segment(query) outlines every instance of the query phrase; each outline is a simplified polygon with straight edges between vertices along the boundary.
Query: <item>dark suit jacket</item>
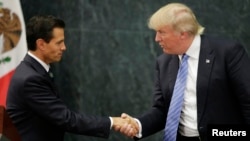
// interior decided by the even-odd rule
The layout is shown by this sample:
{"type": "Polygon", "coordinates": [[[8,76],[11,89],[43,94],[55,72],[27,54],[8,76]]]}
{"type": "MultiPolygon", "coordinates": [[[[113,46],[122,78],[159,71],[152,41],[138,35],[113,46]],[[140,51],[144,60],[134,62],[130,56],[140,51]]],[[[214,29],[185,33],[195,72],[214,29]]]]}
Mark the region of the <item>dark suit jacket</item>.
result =
{"type": "MultiPolygon", "coordinates": [[[[207,126],[210,124],[250,124],[250,59],[243,47],[243,46],[235,42],[221,39],[216,39],[211,37],[205,36],[201,36],[201,45],[198,68],[197,83],[197,100],[198,130],[202,140],[207,140],[207,126]],[[209,64],[206,60],[210,60],[209,64]]],[[[168,110],[178,69],[178,59],[177,55],[163,54],[157,58],[155,70],[155,78],[153,96],[153,105],[151,109],[143,115],[137,118],[141,121],[142,127],[142,135],[145,137],[163,129],[164,129],[168,110]]]]}
{"type": "Polygon", "coordinates": [[[15,73],[12,78],[9,88],[7,99],[7,111],[9,115],[13,121],[19,132],[23,141],[63,141],[63,137],[65,132],[69,132],[83,135],[100,137],[107,138],[110,132],[110,125],[111,125],[109,117],[102,117],[90,116],[83,114],[79,114],[72,111],[68,108],[60,98],[57,90],[51,79],[48,74],[42,66],[34,59],[27,54],[24,59],[21,63],[16,69],[15,73]]]}

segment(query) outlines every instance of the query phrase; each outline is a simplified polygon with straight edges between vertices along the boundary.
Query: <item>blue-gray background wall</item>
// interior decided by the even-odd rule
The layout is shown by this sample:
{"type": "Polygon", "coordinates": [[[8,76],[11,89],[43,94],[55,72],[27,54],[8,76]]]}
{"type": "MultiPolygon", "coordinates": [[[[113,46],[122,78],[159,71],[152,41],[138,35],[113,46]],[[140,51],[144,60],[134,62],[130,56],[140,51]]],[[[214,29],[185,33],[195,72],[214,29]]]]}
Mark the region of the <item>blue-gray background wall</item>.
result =
{"type": "MultiPolygon", "coordinates": [[[[104,116],[119,116],[123,112],[129,113],[133,116],[141,114],[147,110],[151,105],[153,80],[153,71],[155,59],[161,52],[160,48],[154,41],[154,31],[147,29],[147,21],[151,14],[164,5],[170,2],[183,2],[192,8],[201,24],[206,28],[205,33],[217,36],[223,36],[239,40],[250,52],[250,30],[249,26],[250,20],[250,0],[178,0],[174,1],[168,0],[21,0],[24,17],[26,21],[35,14],[50,14],[62,18],[66,23],[66,31],[65,33],[67,49],[63,57],[62,61],[53,65],[55,76],[55,80],[60,90],[62,97],[70,108],[75,111],[93,115],[104,116]]],[[[104,141],[105,139],[84,136],[67,133],[64,141],[104,141]]],[[[112,131],[108,140],[113,141],[125,141],[130,139],[112,131]]],[[[143,140],[148,141],[152,141],[161,140],[162,131],[143,140]]]]}

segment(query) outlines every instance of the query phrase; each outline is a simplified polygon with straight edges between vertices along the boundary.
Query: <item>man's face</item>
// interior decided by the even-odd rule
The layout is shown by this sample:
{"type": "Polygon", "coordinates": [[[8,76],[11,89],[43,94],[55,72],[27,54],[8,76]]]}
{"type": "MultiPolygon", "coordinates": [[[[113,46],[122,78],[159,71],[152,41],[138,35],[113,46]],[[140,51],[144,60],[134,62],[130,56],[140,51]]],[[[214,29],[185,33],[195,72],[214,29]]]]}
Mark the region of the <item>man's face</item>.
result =
{"type": "Polygon", "coordinates": [[[174,31],[170,26],[165,26],[161,28],[160,28],[157,30],[156,31],[155,41],[159,43],[159,44],[163,50],[164,53],[173,54],[179,54],[181,46],[180,45],[181,40],[180,37],[181,36],[179,32],[174,31]]]}
{"type": "Polygon", "coordinates": [[[49,43],[45,43],[45,47],[43,55],[44,56],[44,60],[47,64],[60,61],[62,57],[63,52],[67,49],[66,48],[64,41],[64,29],[62,28],[54,28],[53,31],[53,37],[50,41],[49,43]]]}

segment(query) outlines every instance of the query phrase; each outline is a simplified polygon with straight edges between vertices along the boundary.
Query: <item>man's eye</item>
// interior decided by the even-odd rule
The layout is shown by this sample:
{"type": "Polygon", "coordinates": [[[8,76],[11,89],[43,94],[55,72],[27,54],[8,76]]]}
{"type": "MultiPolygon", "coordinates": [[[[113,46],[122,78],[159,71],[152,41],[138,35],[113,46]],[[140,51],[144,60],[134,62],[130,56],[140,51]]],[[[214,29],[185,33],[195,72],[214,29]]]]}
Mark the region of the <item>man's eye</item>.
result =
{"type": "Polygon", "coordinates": [[[61,42],[58,42],[55,44],[59,45],[63,43],[63,41],[59,41],[61,42]]]}
{"type": "Polygon", "coordinates": [[[165,32],[163,31],[159,31],[160,34],[165,34],[165,32]]]}

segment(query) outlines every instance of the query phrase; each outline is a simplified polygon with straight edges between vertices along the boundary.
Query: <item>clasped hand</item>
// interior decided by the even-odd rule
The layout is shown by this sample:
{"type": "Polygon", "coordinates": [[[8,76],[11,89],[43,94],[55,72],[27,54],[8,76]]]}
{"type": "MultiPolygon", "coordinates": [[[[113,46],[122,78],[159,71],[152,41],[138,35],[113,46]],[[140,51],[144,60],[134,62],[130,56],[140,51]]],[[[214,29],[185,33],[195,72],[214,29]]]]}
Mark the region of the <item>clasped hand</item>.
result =
{"type": "Polygon", "coordinates": [[[139,128],[138,124],[134,118],[128,115],[128,114],[123,113],[122,112],[121,117],[115,117],[111,118],[113,119],[113,127],[112,127],[114,130],[119,132],[131,138],[132,138],[138,134],[139,132],[139,128]]]}

